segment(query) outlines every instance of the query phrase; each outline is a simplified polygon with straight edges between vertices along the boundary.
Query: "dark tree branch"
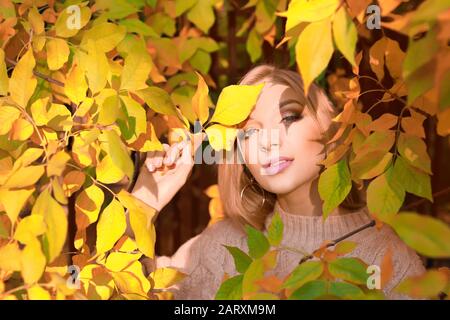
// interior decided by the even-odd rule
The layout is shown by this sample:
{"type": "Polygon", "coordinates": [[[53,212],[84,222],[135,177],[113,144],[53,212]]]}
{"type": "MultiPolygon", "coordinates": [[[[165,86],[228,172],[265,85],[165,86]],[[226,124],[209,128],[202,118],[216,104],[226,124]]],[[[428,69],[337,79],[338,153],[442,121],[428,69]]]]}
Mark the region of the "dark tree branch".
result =
{"type": "MultiPolygon", "coordinates": [[[[33,74],[36,76],[41,78],[51,83],[55,84],[59,86],[64,87],[64,83],[63,83],[58,80],[52,78],[38,71],[33,70],[33,74]]],[[[5,59],[6,61],[14,66],[18,65],[17,64],[17,62],[7,57],[5,59]]]]}

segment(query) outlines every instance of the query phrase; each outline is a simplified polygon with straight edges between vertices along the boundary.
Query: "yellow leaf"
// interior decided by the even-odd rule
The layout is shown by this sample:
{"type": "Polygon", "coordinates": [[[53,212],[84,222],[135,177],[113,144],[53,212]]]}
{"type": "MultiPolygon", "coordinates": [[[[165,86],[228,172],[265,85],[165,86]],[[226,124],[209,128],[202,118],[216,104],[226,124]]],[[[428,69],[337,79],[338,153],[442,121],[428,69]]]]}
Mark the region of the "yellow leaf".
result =
{"type": "Polygon", "coordinates": [[[9,85],[9,81],[5,60],[5,54],[4,50],[0,47],[0,95],[5,96],[7,95],[9,85]]]}
{"type": "Polygon", "coordinates": [[[67,196],[66,196],[61,184],[59,178],[55,177],[56,178],[50,179],[52,180],[51,184],[53,192],[53,194],[56,200],[60,203],[67,206],[68,202],[67,196]]]}
{"type": "Polygon", "coordinates": [[[255,105],[258,97],[265,83],[254,85],[231,85],[224,88],[219,96],[216,108],[210,122],[216,122],[225,125],[235,125],[245,120],[248,116],[255,105]]]}
{"type": "Polygon", "coordinates": [[[23,141],[28,139],[32,135],[34,131],[34,127],[33,126],[29,121],[22,118],[19,118],[13,123],[10,135],[10,139],[13,140],[23,141]]]}
{"type": "MultiPolygon", "coordinates": [[[[88,88],[84,72],[79,66],[75,64],[69,72],[67,76],[64,88],[64,91],[67,97],[77,105],[86,98],[86,92],[88,88]]],[[[78,111],[77,109],[78,116],[84,116],[78,111]]]]}
{"type": "Polygon", "coordinates": [[[40,241],[36,239],[28,243],[22,252],[21,257],[21,270],[23,279],[26,284],[31,284],[37,282],[41,277],[45,269],[46,263],[46,259],[42,251],[40,241]]]}
{"type": "Polygon", "coordinates": [[[118,182],[123,179],[125,175],[120,168],[115,165],[109,155],[105,155],[105,156],[101,161],[96,168],[96,177],[98,181],[108,184],[110,184],[118,182]]]}
{"type": "Polygon", "coordinates": [[[109,64],[105,54],[91,41],[88,45],[88,53],[85,57],[83,65],[88,81],[90,90],[95,94],[102,90],[106,86],[109,69],[109,64]]]}
{"type": "MultiPolygon", "coordinates": [[[[104,264],[107,269],[113,272],[119,272],[124,270],[128,267],[134,262],[138,260],[142,257],[142,253],[134,253],[116,252],[112,252],[107,256],[106,261],[104,264]]],[[[123,251],[123,247],[121,250],[123,251]]]]}
{"type": "Polygon", "coordinates": [[[32,118],[34,119],[37,126],[42,126],[46,125],[55,130],[63,130],[67,131],[71,129],[73,123],[71,119],[71,113],[68,108],[64,105],[55,103],[51,103],[48,107],[48,96],[47,98],[37,99],[31,106],[31,110],[32,118]]]}
{"type": "Polygon", "coordinates": [[[63,151],[59,151],[59,152],[52,156],[48,162],[47,169],[47,175],[48,177],[53,176],[60,176],[64,170],[66,166],[66,164],[71,158],[67,152],[63,151]]]}
{"type": "Polygon", "coordinates": [[[72,147],[72,151],[74,160],[82,166],[84,167],[92,165],[97,163],[99,152],[100,154],[100,148],[98,144],[94,142],[98,135],[99,131],[95,130],[91,130],[87,131],[83,131],[78,135],[74,137],[74,141],[72,147]]]}
{"type": "Polygon", "coordinates": [[[287,17],[285,31],[292,29],[302,22],[314,22],[322,20],[331,16],[336,10],[338,8],[339,2],[338,0],[294,0],[289,2],[288,10],[284,12],[278,13],[279,16],[287,17]]]}
{"type": "Polygon", "coordinates": [[[138,42],[135,42],[131,49],[125,58],[124,67],[121,76],[121,80],[120,89],[134,91],[146,88],[147,86],[146,82],[149,76],[150,71],[154,66],[153,62],[150,56],[145,47],[138,42]]]}
{"type": "Polygon", "coordinates": [[[115,23],[103,22],[105,23],[98,24],[92,27],[92,28],[85,32],[81,43],[81,47],[85,49],[89,47],[89,42],[92,41],[95,47],[102,52],[108,52],[112,50],[122,41],[126,34],[126,27],[114,24],[115,23]]]}
{"type": "Polygon", "coordinates": [[[104,136],[106,141],[105,144],[105,149],[111,157],[114,164],[118,167],[132,180],[134,170],[134,166],[129,155],[128,151],[123,143],[121,139],[115,131],[110,130],[104,132],[104,136]]]}
{"type": "Polygon", "coordinates": [[[333,34],[336,45],[341,52],[348,61],[354,66],[356,66],[355,57],[355,50],[357,39],[357,31],[355,26],[351,18],[348,14],[344,6],[342,6],[338,11],[335,16],[333,22],[333,34]]]}
{"type": "Polygon", "coordinates": [[[177,114],[174,103],[172,101],[169,95],[165,90],[155,86],[153,86],[137,91],[136,93],[151,109],[158,113],[169,115],[173,115],[176,116],[177,114]]]}
{"type": "MultiPolygon", "coordinates": [[[[74,116],[83,117],[87,114],[93,105],[94,103],[94,99],[89,97],[88,97],[86,98],[85,98],[76,110],[74,114],[74,116]]],[[[86,88],[87,90],[87,86],[86,84],[86,88]]]]}
{"type": "Polygon", "coordinates": [[[150,277],[154,280],[154,285],[153,289],[161,289],[169,287],[178,282],[182,280],[186,275],[176,269],[172,268],[159,268],[150,274],[150,277]]]}
{"type": "MultiPolygon", "coordinates": [[[[88,220],[87,224],[85,227],[93,222],[97,221],[100,210],[102,205],[104,201],[104,193],[99,187],[93,184],[82,191],[77,197],[75,204],[75,208],[77,212],[86,216],[88,220]]],[[[77,220],[77,225],[80,229],[81,226],[77,220]]]]}
{"type": "Polygon", "coordinates": [[[84,27],[89,21],[91,17],[91,11],[89,7],[83,6],[79,12],[79,17],[76,11],[67,10],[67,8],[63,9],[59,14],[57,21],[55,23],[56,35],[61,37],[66,38],[72,37],[76,35],[80,29],[84,27]],[[79,22],[79,25],[76,24],[79,22]]]}
{"type": "Polygon", "coordinates": [[[111,249],[120,237],[122,236],[126,229],[126,222],[124,209],[120,202],[115,199],[113,199],[109,205],[105,209],[102,213],[99,219],[97,226],[97,239],[96,243],[97,253],[102,253],[107,251],[111,249]]]}
{"type": "Polygon", "coordinates": [[[139,261],[135,261],[124,271],[112,273],[115,283],[119,289],[121,293],[125,295],[129,299],[147,299],[147,293],[150,289],[150,283],[148,279],[144,276],[143,271],[142,265],[139,261]]]}
{"type": "Polygon", "coordinates": [[[88,299],[93,300],[108,300],[114,292],[114,282],[112,277],[106,269],[102,267],[95,264],[91,264],[85,266],[81,271],[79,275],[80,279],[82,283],[88,299]]]}
{"type": "Polygon", "coordinates": [[[21,270],[21,252],[17,243],[18,242],[12,242],[0,247],[0,270],[9,271],[17,271],[21,270]]]}
{"type": "Polygon", "coordinates": [[[69,47],[66,41],[62,39],[56,38],[52,38],[47,40],[46,46],[47,56],[47,63],[50,70],[57,70],[61,68],[67,61],[70,53],[69,47]]]}
{"type": "Polygon", "coordinates": [[[196,70],[195,72],[198,77],[198,83],[196,92],[192,98],[192,107],[197,117],[203,125],[206,122],[209,116],[209,101],[210,101],[208,93],[209,93],[209,89],[205,81],[201,75],[196,70]]]}
{"type": "Polygon", "coordinates": [[[19,118],[21,113],[17,108],[10,106],[0,106],[0,135],[3,135],[9,132],[12,128],[14,122],[19,118]]]}
{"type": "Polygon", "coordinates": [[[121,107],[121,103],[116,91],[106,88],[99,93],[95,98],[97,102],[100,107],[99,108],[98,124],[103,125],[110,125],[116,122],[119,116],[122,112],[121,107]]]}
{"type": "Polygon", "coordinates": [[[27,166],[36,160],[43,154],[44,150],[41,148],[27,148],[19,158],[15,161],[14,166],[15,169],[23,166],[27,166]]]}
{"type": "Polygon", "coordinates": [[[30,196],[34,191],[34,189],[26,189],[14,190],[0,189],[0,202],[3,206],[11,222],[11,223],[15,223],[16,220],[20,212],[30,196]]]}
{"type": "Polygon", "coordinates": [[[30,186],[35,184],[40,178],[43,174],[45,170],[45,165],[37,165],[35,166],[30,166],[21,168],[16,171],[8,178],[3,187],[8,188],[22,188],[30,186]]]}
{"type": "Polygon", "coordinates": [[[45,189],[38,197],[32,210],[32,214],[42,215],[47,226],[47,230],[44,235],[43,242],[46,249],[46,254],[48,257],[49,263],[53,262],[56,257],[58,257],[66,240],[68,225],[66,214],[63,208],[50,194],[49,190],[45,189]]]}
{"type": "Polygon", "coordinates": [[[219,151],[223,149],[229,151],[232,149],[238,130],[237,128],[228,127],[218,124],[213,124],[205,129],[210,144],[214,150],[219,151]]]}
{"type": "Polygon", "coordinates": [[[51,300],[51,296],[49,292],[38,285],[34,285],[27,289],[28,297],[29,300],[51,300]]]}
{"type": "Polygon", "coordinates": [[[63,189],[65,196],[69,197],[75,192],[79,190],[83,184],[86,178],[84,173],[79,171],[74,170],[69,172],[64,176],[63,181],[62,189],[63,189]]]}
{"type": "Polygon", "coordinates": [[[154,255],[154,246],[156,239],[156,234],[153,222],[156,212],[154,209],[124,190],[121,190],[118,195],[121,202],[128,210],[128,212],[130,219],[130,224],[135,236],[136,242],[139,250],[147,256],[152,258],[154,255]]]}
{"type": "Polygon", "coordinates": [[[295,47],[296,59],[301,74],[303,79],[305,93],[307,93],[310,85],[314,80],[327,66],[333,53],[333,44],[331,30],[331,22],[329,18],[321,21],[311,23],[307,26],[305,28],[299,37],[295,47]]]}
{"type": "Polygon", "coordinates": [[[44,29],[45,25],[43,19],[36,7],[32,7],[29,11],[28,16],[28,20],[31,24],[34,32],[34,36],[42,33],[46,30],[44,29]]]}
{"type": "Polygon", "coordinates": [[[132,143],[136,141],[139,136],[146,133],[147,125],[146,114],[145,110],[137,101],[127,96],[120,95],[120,100],[124,103],[128,116],[128,117],[124,120],[128,122],[130,118],[134,120],[133,137],[127,139],[127,143],[132,143]]]}
{"type": "Polygon", "coordinates": [[[36,237],[42,234],[46,231],[46,227],[43,216],[37,215],[29,215],[21,220],[15,231],[14,235],[14,239],[18,240],[23,244],[28,244],[33,241],[35,241],[36,237]]]}
{"type": "Polygon", "coordinates": [[[25,108],[30,98],[33,94],[37,84],[36,78],[33,73],[33,70],[35,66],[35,61],[32,49],[29,49],[21,58],[13,70],[11,78],[9,82],[9,89],[11,97],[14,101],[22,107],[25,108]]]}

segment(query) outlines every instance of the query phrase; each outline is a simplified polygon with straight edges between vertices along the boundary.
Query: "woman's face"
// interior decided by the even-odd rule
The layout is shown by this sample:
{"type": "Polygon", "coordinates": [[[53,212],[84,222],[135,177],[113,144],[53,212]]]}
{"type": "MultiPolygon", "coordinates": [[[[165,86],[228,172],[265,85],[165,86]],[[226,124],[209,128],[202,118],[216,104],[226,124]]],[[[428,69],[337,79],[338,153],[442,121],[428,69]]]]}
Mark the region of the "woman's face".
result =
{"type": "MultiPolygon", "coordinates": [[[[255,107],[243,125],[243,136],[239,141],[246,165],[256,180],[265,190],[277,194],[287,194],[317,177],[320,170],[319,162],[324,158],[322,143],[311,141],[321,139],[321,130],[307,107],[300,102],[294,90],[289,86],[281,84],[274,84],[267,81],[259,97],[255,107]]],[[[331,122],[331,118],[327,117],[319,112],[318,119],[324,131],[331,122]]]]}

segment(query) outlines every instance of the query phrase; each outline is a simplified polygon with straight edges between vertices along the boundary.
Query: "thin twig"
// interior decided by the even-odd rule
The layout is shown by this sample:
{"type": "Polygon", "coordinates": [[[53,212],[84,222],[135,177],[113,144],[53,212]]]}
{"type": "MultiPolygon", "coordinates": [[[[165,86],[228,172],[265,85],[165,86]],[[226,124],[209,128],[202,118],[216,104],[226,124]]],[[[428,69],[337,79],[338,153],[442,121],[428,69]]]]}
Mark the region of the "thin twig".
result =
{"type": "MultiPolygon", "coordinates": [[[[34,70],[33,69],[33,74],[36,76],[41,78],[51,83],[55,84],[59,86],[64,87],[64,83],[50,77],[38,71],[34,70]]],[[[17,65],[17,62],[7,57],[6,56],[5,60],[15,66],[17,65]]]]}
{"type": "MultiPolygon", "coordinates": [[[[359,232],[368,228],[372,227],[376,225],[376,221],[375,220],[371,220],[370,222],[346,234],[330,242],[325,245],[326,248],[333,246],[334,246],[338,243],[359,232]]],[[[316,249],[313,253],[303,257],[300,261],[299,264],[300,264],[314,257],[314,253],[315,253],[322,248],[318,248],[320,249],[316,249]]]]}

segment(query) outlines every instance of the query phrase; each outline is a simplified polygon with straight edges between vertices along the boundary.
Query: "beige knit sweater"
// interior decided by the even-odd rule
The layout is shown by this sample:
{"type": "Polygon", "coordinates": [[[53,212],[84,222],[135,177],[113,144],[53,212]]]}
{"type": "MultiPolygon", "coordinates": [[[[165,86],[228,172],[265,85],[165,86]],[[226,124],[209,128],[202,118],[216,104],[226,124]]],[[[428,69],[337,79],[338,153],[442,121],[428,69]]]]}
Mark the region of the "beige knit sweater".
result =
{"type": "MultiPolygon", "coordinates": [[[[238,275],[235,270],[233,258],[222,244],[238,247],[248,253],[246,235],[242,232],[227,218],[206,228],[203,232],[184,243],[173,256],[157,256],[156,267],[174,267],[187,274],[185,278],[170,288],[174,295],[174,299],[213,299],[222,281],[225,272],[231,276],[238,275]]],[[[274,210],[268,217],[265,226],[269,225],[274,212],[278,210],[284,225],[284,232],[281,246],[297,248],[305,252],[311,252],[318,248],[325,240],[333,240],[371,221],[367,208],[356,212],[340,215],[329,215],[324,223],[321,216],[294,215],[283,210],[277,203],[274,210]]],[[[366,229],[346,239],[359,243],[356,249],[346,256],[357,256],[369,265],[375,264],[380,265],[381,260],[390,245],[393,250],[393,264],[394,274],[390,281],[383,290],[388,299],[409,299],[409,297],[391,291],[400,281],[406,277],[423,273],[425,269],[419,256],[400,239],[390,227],[385,225],[379,231],[374,227],[366,229]]],[[[282,278],[294,269],[302,257],[301,253],[297,253],[284,249],[279,252],[276,267],[268,273],[282,278]]]]}

